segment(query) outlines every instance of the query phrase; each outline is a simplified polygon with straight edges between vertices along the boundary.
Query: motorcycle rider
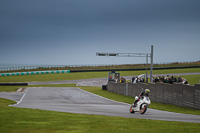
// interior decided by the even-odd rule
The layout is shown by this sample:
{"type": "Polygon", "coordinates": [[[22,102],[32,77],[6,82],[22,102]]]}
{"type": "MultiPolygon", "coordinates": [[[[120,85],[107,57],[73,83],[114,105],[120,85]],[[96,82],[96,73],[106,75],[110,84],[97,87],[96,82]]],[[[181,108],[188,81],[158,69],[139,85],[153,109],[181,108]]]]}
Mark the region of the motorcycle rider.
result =
{"type": "Polygon", "coordinates": [[[149,89],[145,89],[145,91],[142,91],[140,94],[138,99],[136,101],[135,99],[134,106],[132,107],[136,107],[138,101],[144,96],[149,96],[150,90],[149,89]]]}

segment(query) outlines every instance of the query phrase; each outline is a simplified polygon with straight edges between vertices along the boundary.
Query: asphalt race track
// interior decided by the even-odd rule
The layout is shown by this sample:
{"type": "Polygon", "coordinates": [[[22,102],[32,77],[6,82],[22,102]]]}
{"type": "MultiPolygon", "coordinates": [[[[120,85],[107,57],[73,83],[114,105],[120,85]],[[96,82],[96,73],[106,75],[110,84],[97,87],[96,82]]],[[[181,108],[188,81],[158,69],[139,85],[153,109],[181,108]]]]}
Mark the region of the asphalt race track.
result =
{"type": "Polygon", "coordinates": [[[0,98],[3,98],[12,100],[17,102],[21,100],[21,99],[24,94],[25,93],[13,92],[0,92],[0,98]]]}
{"type": "Polygon", "coordinates": [[[143,115],[139,113],[131,114],[129,112],[130,105],[129,104],[113,101],[80,89],[76,87],[31,87],[26,90],[26,91],[19,102],[16,104],[11,106],[25,108],[39,109],[56,111],[65,112],[75,113],[88,114],[92,114],[110,116],[117,116],[131,118],[156,119],[155,120],[177,121],[192,122],[200,123],[200,115],[192,115],[176,113],[169,112],[156,110],[148,108],[147,112],[143,115]]]}
{"type": "Polygon", "coordinates": [[[50,84],[76,84],[78,86],[101,86],[107,84],[107,79],[105,78],[98,78],[94,79],[88,79],[74,80],[58,81],[51,81],[35,82],[28,82],[28,85],[35,85],[50,84]]]}

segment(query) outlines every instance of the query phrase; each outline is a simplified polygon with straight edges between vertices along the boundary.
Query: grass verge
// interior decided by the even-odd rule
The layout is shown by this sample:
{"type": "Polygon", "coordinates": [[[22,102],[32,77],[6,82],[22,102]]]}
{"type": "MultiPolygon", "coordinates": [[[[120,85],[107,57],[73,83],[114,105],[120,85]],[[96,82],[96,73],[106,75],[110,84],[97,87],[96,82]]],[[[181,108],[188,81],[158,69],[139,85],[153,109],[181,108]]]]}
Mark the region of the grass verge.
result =
{"type": "Polygon", "coordinates": [[[28,86],[0,86],[0,92],[15,92],[20,88],[24,88],[28,86]]]}
{"type": "Polygon", "coordinates": [[[200,83],[200,75],[184,75],[186,76],[181,76],[188,80],[189,84],[192,85],[197,84],[195,83],[200,83]]]}
{"type": "Polygon", "coordinates": [[[58,112],[41,110],[33,109],[26,109],[7,106],[15,103],[12,101],[0,98],[0,133],[25,133],[29,132],[34,133],[66,133],[84,133],[88,132],[92,133],[95,132],[111,133],[126,132],[130,132],[137,131],[141,129],[144,132],[152,133],[159,132],[164,132],[168,133],[172,132],[183,133],[192,133],[200,131],[200,123],[175,122],[165,121],[153,120],[137,119],[129,118],[115,117],[103,116],[93,115],[75,114],[58,112]]]}
{"type": "Polygon", "coordinates": [[[0,92],[15,92],[20,88],[35,87],[76,87],[76,84],[48,84],[44,85],[35,85],[21,86],[0,86],[0,92]]]}
{"type": "MultiPolygon", "coordinates": [[[[85,79],[98,78],[107,77],[108,73],[108,72],[82,72],[78,73],[71,73],[65,74],[67,73],[57,74],[49,74],[31,75],[24,75],[14,76],[0,77],[0,82],[26,82],[43,81],[53,81],[70,80],[85,79]]],[[[190,69],[180,69],[162,70],[155,70],[154,69],[153,74],[169,74],[175,73],[173,74],[180,73],[187,73],[200,72],[200,68],[192,68],[190,69]]],[[[146,71],[119,71],[121,76],[125,76],[138,75],[146,73],[146,71]]],[[[197,82],[196,80],[197,83],[199,83],[200,74],[197,82]]],[[[189,82],[190,84],[190,80],[188,80],[189,82]]],[[[185,77],[184,75],[183,78],[185,77]]],[[[175,76],[177,76],[176,74],[175,76]]]]}

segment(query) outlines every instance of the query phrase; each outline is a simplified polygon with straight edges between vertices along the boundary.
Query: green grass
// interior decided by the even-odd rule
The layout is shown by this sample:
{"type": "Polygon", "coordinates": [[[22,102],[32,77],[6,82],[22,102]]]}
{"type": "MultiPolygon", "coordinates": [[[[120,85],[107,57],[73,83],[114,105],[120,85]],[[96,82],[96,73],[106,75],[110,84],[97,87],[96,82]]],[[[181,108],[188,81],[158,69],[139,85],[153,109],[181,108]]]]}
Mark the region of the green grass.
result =
{"type": "Polygon", "coordinates": [[[49,84],[45,85],[35,85],[21,86],[0,86],[0,92],[15,92],[20,88],[35,87],[76,87],[76,84],[49,84]]]}
{"type": "Polygon", "coordinates": [[[28,86],[0,86],[0,92],[16,92],[19,88],[23,88],[28,86]]]}
{"type": "Polygon", "coordinates": [[[43,81],[53,81],[70,80],[87,79],[92,78],[96,78],[105,77],[107,76],[107,72],[85,72],[87,73],[81,72],[83,73],[69,73],[65,74],[67,73],[55,74],[48,74],[32,75],[24,75],[14,76],[0,77],[0,82],[26,82],[43,81]]]}
{"type": "MultiPolygon", "coordinates": [[[[26,82],[43,81],[53,81],[70,80],[85,79],[98,78],[107,77],[108,73],[109,72],[82,72],[78,73],[71,73],[65,74],[67,73],[57,74],[49,74],[31,75],[24,75],[14,76],[0,77],[0,82],[26,82]]],[[[196,72],[200,72],[200,68],[193,68],[189,69],[181,69],[163,70],[155,70],[154,69],[153,74],[157,74],[180,73],[187,73],[196,72]]],[[[119,71],[121,76],[127,76],[138,75],[146,73],[146,71],[119,71]]],[[[149,74],[149,71],[148,72],[149,74]]]]}
{"type": "Polygon", "coordinates": [[[185,76],[180,76],[188,80],[189,84],[192,85],[197,84],[195,83],[200,83],[200,75],[183,75],[185,76]]]}
{"type": "Polygon", "coordinates": [[[13,101],[2,99],[0,99],[0,133],[25,133],[29,132],[34,133],[75,133],[96,133],[100,132],[107,133],[115,133],[122,132],[126,133],[131,132],[136,132],[140,131],[144,132],[153,133],[157,132],[172,133],[176,132],[179,133],[190,133],[199,132],[200,128],[200,123],[175,122],[166,121],[152,120],[141,119],[127,118],[117,117],[101,116],[95,115],[75,114],[58,112],[41,110],[33,109],[26,109],[7,106],[14,103],[13,101]]]}

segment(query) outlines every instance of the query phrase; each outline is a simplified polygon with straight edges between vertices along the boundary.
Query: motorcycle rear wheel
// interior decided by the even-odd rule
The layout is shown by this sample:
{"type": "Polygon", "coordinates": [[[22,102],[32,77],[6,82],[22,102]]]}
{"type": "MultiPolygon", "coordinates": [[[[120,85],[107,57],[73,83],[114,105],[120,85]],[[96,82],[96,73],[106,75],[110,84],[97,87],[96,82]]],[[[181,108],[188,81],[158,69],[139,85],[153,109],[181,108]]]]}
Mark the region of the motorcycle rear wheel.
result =
{"type": "Polygon", "coordinates": [[[133,114],[134,113],[136,112],[132,109],[133,107],[133,106],[132,104],[129,111],[131,111],[129,112],[133,114]]]}

